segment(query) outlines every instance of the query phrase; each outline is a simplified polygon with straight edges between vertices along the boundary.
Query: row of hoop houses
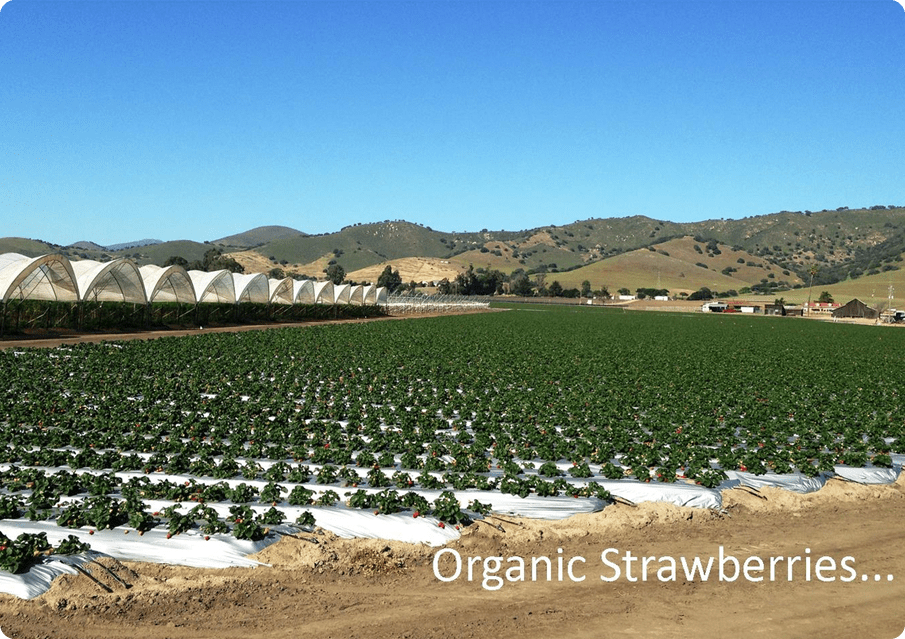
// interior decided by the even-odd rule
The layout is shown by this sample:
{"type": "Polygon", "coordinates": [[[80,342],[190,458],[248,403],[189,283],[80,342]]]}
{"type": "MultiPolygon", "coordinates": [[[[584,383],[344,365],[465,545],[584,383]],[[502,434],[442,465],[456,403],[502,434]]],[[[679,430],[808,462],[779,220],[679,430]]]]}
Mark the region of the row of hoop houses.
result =
{"type": "Polygon", "coordinates": [[[387,290],[373,285],[335,285],[329,281],[298,281],[291,278],[277,279],[269,278],[264,274],[238,274],[223,270],[211,272],[187,270],[180,266],[161,267],[153,265],[140,266],[126,257],[104,262],[85,260],[71,261],[60,253],[31,258],[15,253],[0,254],[0,299],[4,304],[11,300],[92,301],[110,301],[146,304],[154,302],[173,302],[189,304],[208,303],[337,304],[370,305],[387,304],[387,290]]]}

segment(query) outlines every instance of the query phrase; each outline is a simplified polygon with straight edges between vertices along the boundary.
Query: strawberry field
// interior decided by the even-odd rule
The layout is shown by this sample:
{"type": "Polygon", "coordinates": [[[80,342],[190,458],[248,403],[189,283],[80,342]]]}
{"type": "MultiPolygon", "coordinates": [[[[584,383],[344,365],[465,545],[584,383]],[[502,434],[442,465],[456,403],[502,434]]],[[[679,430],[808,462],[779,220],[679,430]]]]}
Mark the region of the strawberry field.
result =
{"type": "Polygon", "coordinates": [[[905,331],[762,317],[643,313],[576,307],[514,310],[489,314],[82,345],[70,347],[0,351],[0,521],[0,568],[24,571],[36,553],[51,553],[53,544],[68,542],[61,553],[117,534],[121,557],[124,540],[153,539],[165,561],[167,544],[232,540],[254,544],[318,524],[342,532],[442,543],[456,535],[455,530],[490,511],[545,516],[602,508],[622,485],[713,493],[737,475],[818,478],[850,467],[898,470],[899,455],[905,452],[905,411],[901,401],[905,331]]]}

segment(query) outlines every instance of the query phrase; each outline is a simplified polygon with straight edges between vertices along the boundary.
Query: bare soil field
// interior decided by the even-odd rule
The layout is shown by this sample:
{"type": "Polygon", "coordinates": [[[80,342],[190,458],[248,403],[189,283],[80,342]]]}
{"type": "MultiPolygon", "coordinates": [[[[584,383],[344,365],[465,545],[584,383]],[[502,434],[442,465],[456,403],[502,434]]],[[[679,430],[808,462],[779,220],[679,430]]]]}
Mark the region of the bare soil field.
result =
{"type": "MultiPolygon", "coordinates": [[[[9,637],[111,638],[346,637],[390,638],[395,637],[674,637],[895,638],[905,629],[905,549],[900,524],[905,514],[905,479],[891,486],[869,487],[832,480],[819,492],[805,496],[766,488],[759,497],[740,490],[725,491],[723,513],[655,504],[607,506],[602,512],[576,516],[559,522],[490,518],[500,528],[474,522],[450,548],[457,550],[465,564],[460,578],[444,584],[434,573],[435,548],[375,540],[344,540],[327,533],[286,537],[255,556],[269,566],[246,569],[199,570],[163,565],[132,563],[128,589],[120,585],[106,594],[85,576],[59,577],[49,592],[30,602],[0,595],[0,628],[9,637]],[[769,565],[771,557],[799,557],[792,582],[786,579],[786,562],[781,562],[774,582],[762,571],[763,582],[718,580],[716,564],[709,580],[660,581],[655,562],[644,582],[637,562],[630,582],[621,559],[627,550],[637,557],[716,558],[721,547],[741,563],[755,555],[769,565]],[[551,557],[554,579],[506,583],[497,591],[483,589],[480,560],[475,566],[474,581],[467,581],[468,557],[551,557]],[[813,568],[823,556],[843,563],[845,556],[858,574],[854,581],[843,582],[844,571],[833,571],[834,581],[819,581],[813,568]],[[586,560],[573,563],[573,575],[584,581],[557,580],[556,561],[559,556],[586,560]],[[613,548],[608,559],[624,568],[620,579],[609,582],[615,571],[601,562],[601,552],[613,548]],[[809,581],[805,561],[812,563],[809,581]]],[[[446,579],[452,576],[451,550],[437,566],[446,579]]]]}

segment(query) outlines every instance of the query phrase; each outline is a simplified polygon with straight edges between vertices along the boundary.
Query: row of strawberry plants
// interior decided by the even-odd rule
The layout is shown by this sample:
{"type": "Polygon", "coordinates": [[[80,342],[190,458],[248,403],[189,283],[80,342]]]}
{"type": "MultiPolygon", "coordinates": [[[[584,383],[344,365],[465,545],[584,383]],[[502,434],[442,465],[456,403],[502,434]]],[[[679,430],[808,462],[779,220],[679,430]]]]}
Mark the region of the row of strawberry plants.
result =
{"type": "Polygon", "coordinates": [[[352,469],[378,470],[360,481],[372,487],[401,486],[397,481],[502,489],[498,474],[528,482],[548,463],[571,463],[577,474],[615,479],[626,475],[668,482],[684,476],[711,486],[720,482],[722,468],[814,474],[840,464],[889,466],[892,452],[902,452],[905,417],[902,407],[898,332],[753,318],[613,314],[592,309],[519,312],[381,325],[331,327],[75,347],[50,353],[31,351],[1,354],[11,365],[2,367],[0,433],[11,446],[0,452],[6,462],[169,472],[219,478],[236,477],[285,481],[290,471],[275,465],[313,464],[327,485],[352,483],[352,469]]]}
{"type": "Polygon", "coordinates": [[[45,533],[23,533],[12,540],[0,531],[0,570],[12,573],[21,573],[41,558],[52,555],[70,555],[82,553],[90,550],[90,545],[80,541],[75,535],[70,535],[55,547],[49,542],[45,533]]]}

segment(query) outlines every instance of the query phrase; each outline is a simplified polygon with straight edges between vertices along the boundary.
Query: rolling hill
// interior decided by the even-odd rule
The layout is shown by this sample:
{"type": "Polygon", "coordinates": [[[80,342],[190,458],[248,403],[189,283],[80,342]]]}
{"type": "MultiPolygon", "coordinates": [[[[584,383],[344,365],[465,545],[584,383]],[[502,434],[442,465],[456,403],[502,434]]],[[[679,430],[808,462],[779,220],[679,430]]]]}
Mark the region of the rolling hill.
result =
{"type": "Polygon", "coordinates": [[[160,263],[175,255],[193,262],[215,247],[256,269],[281,267],[285,272],[319,276],[330,262],[339,263],[352,278],[362,282],[375,279],[387,264],[399,270],[405,282],[449,278],[471,266],[510,274],[521,269],[529,274],[544,272],[548,283],[555,280],[567,288],[578,287],[587,279],[594,288],[666,288],[673,291],[692,291],[704,286],[718,290],[740,290],[749,287],[779,285],[801,288],[811,281],[811,269],[815,269],[814,286],[860,291],[894,279],[905,258],[905,206],[875,206],[867,208],[795,212],[787,211],[738,219],[718,219],[684,224],[642,216],[584,220],[517,231],[445,232],[400,220],[350,225],[332,233],[309,235],[288,226],[264,226],[209,242],[184,240],[113,250],[81,242],[81,248],[61,247],[44,242],[13,237],[0,239],[0,251],[33,255],[59,251],[73,259],[106,259],[126,255],[141,264],[160,263]]]}
{"type": "Polygon", "coordinates": [[[589,281],[594,291],[606,286],[612,294],[620,288],[627,288],[633,292],[639,288],[667,289],[671,294],[691,293],[705,286],[716,292],[740,290],[754,286],[768,284],[772,281],[787,284],[783,288],[802,284],[800,278],[757,256],[717,243],[703,244],[690,237],[670,240],[652,247],[626,252],[568,272],[548,273],[545,278],[548,284],[556,279],[564,288],[580,288],[583,281],[589,281]]]}
{"type": "Polygon", "coordinates": [[[60,247],[49,243],[38,240],[16,237],[7,237],[5,238],[0,238],[0,253],[16,253],[30,257],[36,257],[50,253],[55,253],[60,251],[60,247]]]}
{"type": "Polygon", "coordinates": [[[264,245],[268,243],[281,239],[307,235],[295,229],[283,226],[260,226],[241,233],[214,240],[210,243],[218,246],[229,247],[250,248],[264,245]]]}

